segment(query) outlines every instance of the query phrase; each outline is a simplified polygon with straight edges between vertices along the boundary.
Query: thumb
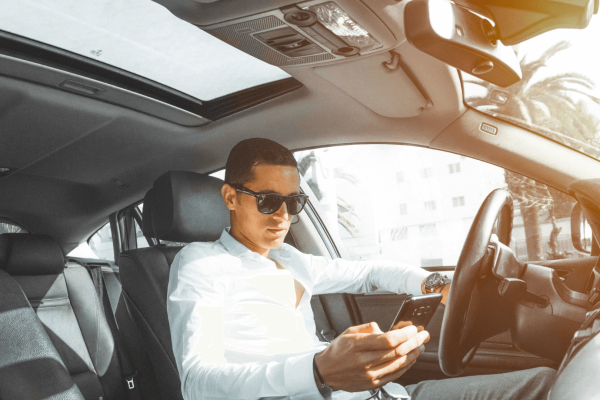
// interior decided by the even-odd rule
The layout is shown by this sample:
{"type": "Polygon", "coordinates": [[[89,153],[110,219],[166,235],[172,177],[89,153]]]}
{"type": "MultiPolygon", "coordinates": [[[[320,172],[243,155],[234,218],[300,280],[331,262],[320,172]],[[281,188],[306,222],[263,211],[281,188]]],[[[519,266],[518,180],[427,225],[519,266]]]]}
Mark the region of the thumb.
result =
{"type": "Polygon", "coordinates": [[[383,333],[376,322],[371,322],[365,324],[349,327],[344,333],[350,334],[361,333],[370,333],[381,334],[383,333]]]}

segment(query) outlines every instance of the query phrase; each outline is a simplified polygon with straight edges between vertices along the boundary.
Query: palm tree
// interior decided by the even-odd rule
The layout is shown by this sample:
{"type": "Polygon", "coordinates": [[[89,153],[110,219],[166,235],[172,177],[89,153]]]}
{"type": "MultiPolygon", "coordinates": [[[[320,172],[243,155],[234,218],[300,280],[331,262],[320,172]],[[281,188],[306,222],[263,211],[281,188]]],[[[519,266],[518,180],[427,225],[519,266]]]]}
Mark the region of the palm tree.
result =
{"type": "MultiPolygon", "coordinates": [[[[523,77],[522,80],[506,89],[502,89],[490,83],[477,80],[468,82],[481,86],[486,89],[486,96],[466,98],[471,106],[493,113],[514,123],[542,131],[552,139],[600,158],[600,153],[595,148],[599,124],[599,120],[589,108],[588,103],[600,104],[600,99],[592,95],[591,91],[595,88],[594,82],[584,75],[573,72],[557,74],[535,80],[551,58],[570,47],[570,42],[562,41],[547,49],[537,60],[528,60],[526,56],[519,59],[523,77]]],[[[565,201],[573,203],[572,199],[566,197],[561,193],[531,179],[506,171],[506,181],[508,189],[519,203],[523,218],[527,242],[528,260],[539,260],[544,258],[541,228],[541,211],[547,208],[553,228],[551,236],[549,258],[564,258],[565,254],[559,252],[557,239],[560,228],[556,225],[557,211],[562,215],[565,201]]]]}

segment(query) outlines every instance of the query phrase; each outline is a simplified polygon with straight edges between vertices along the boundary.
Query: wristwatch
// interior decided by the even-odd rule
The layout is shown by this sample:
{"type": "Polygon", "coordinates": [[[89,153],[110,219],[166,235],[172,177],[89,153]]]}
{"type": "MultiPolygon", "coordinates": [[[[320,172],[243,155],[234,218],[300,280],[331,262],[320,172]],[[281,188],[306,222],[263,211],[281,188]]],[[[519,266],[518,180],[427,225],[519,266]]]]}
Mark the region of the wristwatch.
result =
{"type": "Polygon", "coordinates": [[[434,272],[425,279],[424,284],[425,293],[432,293],[439,288],[440,288],[451,283],[451,281],[448,277],[437,272],[434,272]]]}
{"type": "Polygon", "coordinates": [[[325,400],[332,400],[332,396],[333,388],[325,384],[323,379],[318,369],[316,362],[316,353],[313,358],[313,370],[315,371],[321,386],[318,390],[325,400]]]}

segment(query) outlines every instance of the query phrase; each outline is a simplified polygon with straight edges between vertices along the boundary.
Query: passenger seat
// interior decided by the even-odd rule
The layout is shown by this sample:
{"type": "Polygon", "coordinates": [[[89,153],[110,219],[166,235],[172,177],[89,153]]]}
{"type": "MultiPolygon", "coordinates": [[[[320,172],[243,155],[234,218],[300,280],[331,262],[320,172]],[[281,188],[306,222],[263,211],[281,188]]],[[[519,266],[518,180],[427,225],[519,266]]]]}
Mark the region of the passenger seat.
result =
{"type": "MultiPolygon", "coordinates": [[[[91,279],[86,269],[81,266],[71,266],[65,269],[65,261],[59,245],[49,236],[33,234],[18,233],[0,235],[0,269],[4,270],[18,283],[38,317],[73,381],[86,400],[127,400],[128,396],[122,376],[114,341],[91,279]]],[[[10,329],[27,329],[17,326],[10,329]]],[[[6,301],[0,297],[0,301],[6,301]]]]}

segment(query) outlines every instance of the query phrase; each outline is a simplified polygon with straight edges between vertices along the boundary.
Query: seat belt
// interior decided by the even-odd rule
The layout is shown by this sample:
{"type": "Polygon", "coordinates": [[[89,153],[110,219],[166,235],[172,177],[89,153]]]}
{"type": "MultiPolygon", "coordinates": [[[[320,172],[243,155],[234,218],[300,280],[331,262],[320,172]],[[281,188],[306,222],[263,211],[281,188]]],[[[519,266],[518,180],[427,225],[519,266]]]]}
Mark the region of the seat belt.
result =
{"type": "Polygon", "coordinates": [[[326,313],[320,298],[319,295],[313,295],[311,299],[311,303],[313,307],[314,317],[317,328],[317,336],[326,341],[330,343],[334,338],[338,336],[338,332],[333,329],[330,324],[326,313]]]}
{"type": "Polygon", "coordinates": [[[138,372],[133,366],[128,356],[127,351],[124,345],[114,317],[106,289],[101,266],[88,265],[84,265],[90,274],[98,297],[100,301],[101,308],[104,313],[113,337],[119,360],[123,379],[125,380],[128,396],[130,400],[141,400],[141,396],[139,390],[136,379],[138,372]]]}

